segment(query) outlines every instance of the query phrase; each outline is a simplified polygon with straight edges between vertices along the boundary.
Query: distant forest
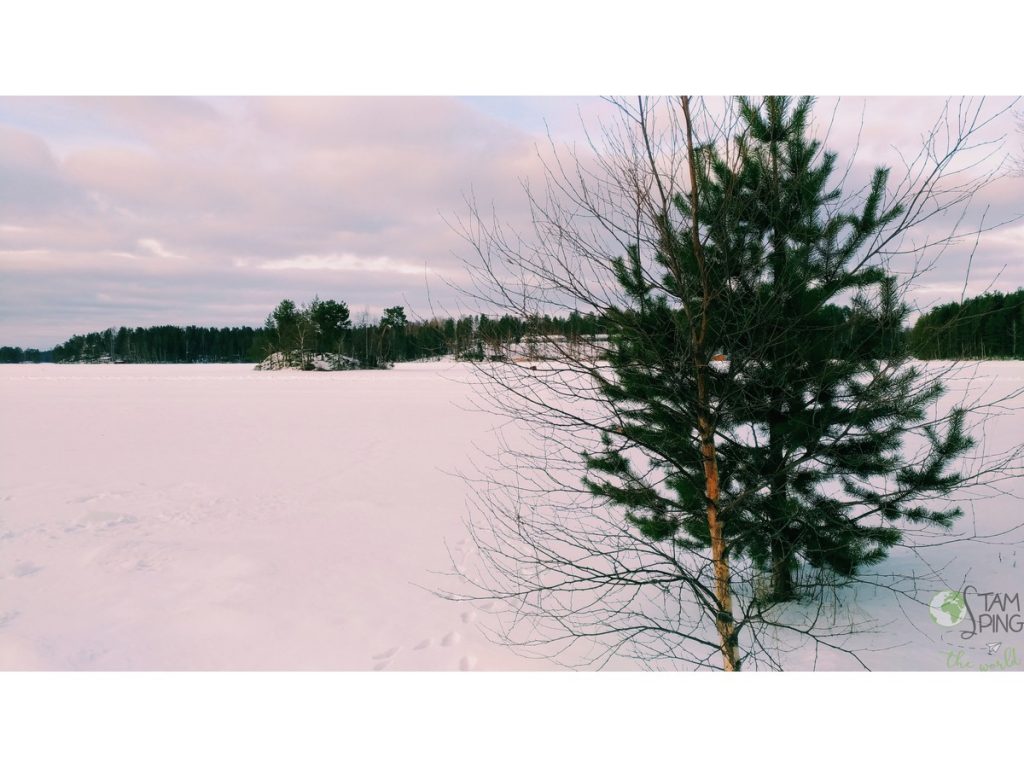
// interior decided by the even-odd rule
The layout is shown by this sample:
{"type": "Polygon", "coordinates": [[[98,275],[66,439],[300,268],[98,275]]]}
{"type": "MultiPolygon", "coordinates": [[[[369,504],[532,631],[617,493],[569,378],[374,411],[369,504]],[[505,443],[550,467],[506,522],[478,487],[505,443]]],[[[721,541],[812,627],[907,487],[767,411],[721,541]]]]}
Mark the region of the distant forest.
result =
{"type": "Polygon", "coordinates": [[[921,359],[982,359],[1001,358],[1024,359],[1024,288],[1009,294],[991,292],[959,303],[953,302],[935,307],[919,317],[908,338],[912,354],[921,359]]]}
{"type": "Polygon", "coordinates": [[[0,348],[0,364],[9,363],[27,363],[52,362],[52,350],[42,351],[34,348],[24,349],[17,347],[4,346],[0,348]]]}
{"type": "MultiPolygon", "coordinates": [[[[518,343],[530,335],[562,335],[569,339],[607,333],[607,329],[599,316],[573,313],[566,317],[541,316],[527,320],[506,315],[498,318],[477,315],[443,319],[409,320],[401,306],[387,308],[378,322],[353,324],[346,303],[317,298],[300,308],[289,300],[281,301],[261,328],[243,327],[221,328],[189,326],[119,327],[76,336],[48,351],[0,346],[0,363],[49,362],[196,363],[229,362],[259,363],[275,352],[297,352],[303,357],[326,354],[341,355],[361,367],[381,367],[392,363],[453,355],[465,359],[482,359],[500,344],[518,343]]],[[[937,306],[920,316],[914,326],[903,334],[912,354],[919,359],[1024,359],[1024,288],[1009,294],[994,292],[960,302],[952,302],[937,306]]]]}
{"type": "Polygon", "coordinates": [[[295,353],[303,360],[318,355],[341,355],[359,367],[383,367],[395,362],[412,361],[452,355],[465,359],[483,359],[495,343],[519,342],[529,334],[557,334],[573,337],[603,333],[602,323],[596,317],[574,313],[566,317],[539,316],[527,322],[509,315],[499,318],[476,315],[453,319],[408,320],[402,306],[388,308],[376,323],[352,324],[346,303],[316,299],[300,308],[289,300],[282,301],[267,319],[262,328],[242,327],[221,328],[165,325],[146,328],[112,328],[76,336],[46,352],[9,347],[0,348],[0,362],[214,363],[218,362],[259,363],[276,352],[295,353]]]}

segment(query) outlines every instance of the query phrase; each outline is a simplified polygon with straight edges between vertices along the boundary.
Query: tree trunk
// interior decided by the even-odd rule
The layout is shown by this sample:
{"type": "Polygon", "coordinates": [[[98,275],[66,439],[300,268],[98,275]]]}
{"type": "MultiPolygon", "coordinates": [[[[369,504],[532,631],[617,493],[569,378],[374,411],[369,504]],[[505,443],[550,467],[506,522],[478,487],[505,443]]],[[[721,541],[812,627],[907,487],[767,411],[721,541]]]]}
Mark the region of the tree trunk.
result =
{"type": "Polygon", "coordinates": [[[781,437],[778,433],[778,427],[784,418],[777,399],[773,398],[773,407],[769,415],[769,441],[770,451],[769,462],[771,482],[769,492],[768,507],[771,565],[771,590],[770,599],[774,602],[787,602],[793,600],[795,596],[794,562],[787,534],[788,523],[787,512],[788,504],[784,462],[781,437]]]}
{"type": "MultiPolygon", "coordinates": [[[[711,543],[711,553],[714,577],[715,621],[725,671],[739,671],[739,665],[735,621],[732,610],[730,567],[719,507],[720,497],[719,475],[710,397],[707,384],[707,357],[705,350],[709,318],[709,311],[714,289],[701,247],[698,214],[698,187],[696,167],[697,160],[693,140],[689,98],[683,95],[681,102],[687,137],[687,153],[690,181],[690,200],[692,215],[690,231],[694,256],[697,260],[703,294],[698,324],[691,326],[694,364],[696,373],[698,429],[705,481],[706,512],[711,543]]],[[[683,285],[678,264],[674,267],[679,285],[683,285]]]]}
{"type": "Polygon", "coordinates": [[[714,437],[711,433],[706,420],[701,418],[701,446],[706,486],[708,528],[710,533],[715,595],[717,605],[716,624],[725,671],[739,671],[740,664],[738,659],[736,629],[732,609],[730,569],[718,507],[720,495],[718,468],[714,437]]]}
{"type": "Polygon", "coordinates": [[[716,604],[715,622],[725,671],[739,671],[738,642],[732,607],[730,567],[720,512],[720,481],[714,430],[710,416],[710,397],[707,386],[706,365],[697,360],[697,377],[698,428],[705,484],[706,513],[711,543],[711,554],[714,578],[714,592],[716,604]]]}
{"type": "MultiPolygon", "coordinates": [[[[794,594],[793,562],[787,538],[788,516],[788,506],[782,436],[778,431],[785,418],[781,408],[786,394],[775,388],[771,395],[771,404],[768,416],[769,438],[769,460],[770,492],[768,506],[771,565],[771,601],[776,602],[792,601],[794,594]]],[[[786,240],[775,225],[772,230],[771,273],[773,291],[777,297],[785,295],[787,250],[786,240]]],[[[773,201],[780,201],[778,147],[776,141],[770,144],[772,175],[772,181],[775,191],[773,201]]],[[[790,316],[791,311],[784,299],[782,312],[784,316],[790,316]]]]}
{"type": "Polygon", "coordinates": [[[771,601],[776,602],[788,602],[796,598],[796,592],[794,574],[794,565],[791,556],[788,552],[785,543],[777,537],[771,543],[772,566],[771,577],[771,601]]]}

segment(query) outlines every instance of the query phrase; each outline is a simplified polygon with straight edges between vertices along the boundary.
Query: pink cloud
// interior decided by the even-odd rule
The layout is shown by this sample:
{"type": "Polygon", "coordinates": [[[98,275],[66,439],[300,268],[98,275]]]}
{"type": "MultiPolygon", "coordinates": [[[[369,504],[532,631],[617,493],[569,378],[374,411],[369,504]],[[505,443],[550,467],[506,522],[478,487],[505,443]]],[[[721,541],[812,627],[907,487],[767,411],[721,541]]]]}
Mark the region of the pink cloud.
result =
{"type": "MultiPolygon", "coordinates": [[[[0,99],[0,299],[21,307],[0,317],[3,343],[54,343],[62,338],[23,339],[18,329],[57,315],[75,293],[95,284],[108,296],[159,296],[187,322],[218,322],[227,307],[276,303],[285,291],[300,302],[317,293],[375,307],[405,302],[427,311],[423,274],[458,276],[465,245],[446,222],[465,212],[467,194],[526,232],[531,226],[520,180],[541,178],[538,150],[548,158],[543,116],[548,116],[556,141],[573,141],[587,164],[588,150],[577,111],[590,126],[596,117],[615,118],[611,105],[596,99],[487,100],[486,105],[452,98],[282,98],[231,98],[0,99]]],[[[938,113],[941,99],[870,99],[855,174],[862,179],[874,163],[899,161],[889,144],[913,147],[938,113]]],[[[861,100],[843,100],[829,139],[845,160],[860,131],[861,100]]],[[[1019,214],[1023,197],[1019,178],[994,185],[985,200],[994,215],[1019,214]]],[[[1015,234],[984,239],[982,265],[1003,264],[1021,248],[1015,234]]],[[[816,114],[823,133],[832,117],[832,102],[821,99],[816,114]]],[[[441,280],[433,280],[433,301],[456,302],[441,280]]],[[[935,284],[947,284],[963,267],[952,259],[947,271],[935,274],[935,284]]],[[[61,334],[85,330],[83,320],[67,319],[61,334]]],[[[1018,261],[1000,280],[1024,282],[1018,261]]]]}

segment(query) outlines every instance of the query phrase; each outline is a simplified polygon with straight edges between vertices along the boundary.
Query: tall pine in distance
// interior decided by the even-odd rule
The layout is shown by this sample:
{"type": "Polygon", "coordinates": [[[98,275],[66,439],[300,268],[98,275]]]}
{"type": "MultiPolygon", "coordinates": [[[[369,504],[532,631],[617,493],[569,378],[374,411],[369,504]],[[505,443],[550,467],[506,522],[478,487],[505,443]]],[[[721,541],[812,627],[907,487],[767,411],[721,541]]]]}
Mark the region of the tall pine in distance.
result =
{"type": "Polygon", "coordinates": [[[880,253],[883,233],[904,211],[886,200],[887,170],[878,168],[860,194],[846,197],[834,180],[837,158],[809,136],[812,100],[771,97],[760,101],[738,100],[739,127],[729,146],[704,145],[696,152],[695,194],[674,197],[671,217],[661,217],[654,261],[662,274],[645,269],[639,251],[630,248],[615,264],[616,276],[631,305],[609,312],[613,343],[609,361],[615,374],[603,384],[603,394],[614,407],[615,425],[603,433],[603,450],[587,453],[587,489],[623,509],[629,521],[650,538],[696,551],[713,545],[707,517],[710,505],[721,523],[729,561],[748,561],[765,576],[759,599],[766,605],[798,598],[800,570],[809,569],[808,581],[852,576],[885,558],[908,525],[949,527],[961,511],[929,504],[964,482],[952,466],[973,444],[964,431],[964,412],[955,409],[937,421],[925,417],[942,393],[942,385],[910,362],[900,329],[908,311],[880,253]],[[710,463],[701,424],[710,424],[715,455],[710,463]],[[713,463],[717,498],[708,496],[707,472],[713,463]],[[923,439],[927,451],[909,451],[910,435],[923,439]],[[696,219],[697,238],[686,229],[696,219]]]}

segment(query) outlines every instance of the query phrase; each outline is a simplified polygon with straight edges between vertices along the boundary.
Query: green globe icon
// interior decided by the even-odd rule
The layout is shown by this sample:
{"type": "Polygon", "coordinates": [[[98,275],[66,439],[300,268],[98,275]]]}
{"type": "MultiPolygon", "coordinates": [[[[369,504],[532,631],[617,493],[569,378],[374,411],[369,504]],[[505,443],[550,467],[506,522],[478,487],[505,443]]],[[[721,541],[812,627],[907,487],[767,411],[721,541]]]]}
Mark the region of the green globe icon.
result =
{"type": "Polygon", "coordinates": [[[965,617],[967,612],[964,597],[960,592],[945,590],[936,594],[930,602],[929,609],[932,619],[941,627],[953,627],[960,623],[965,617]]]}

